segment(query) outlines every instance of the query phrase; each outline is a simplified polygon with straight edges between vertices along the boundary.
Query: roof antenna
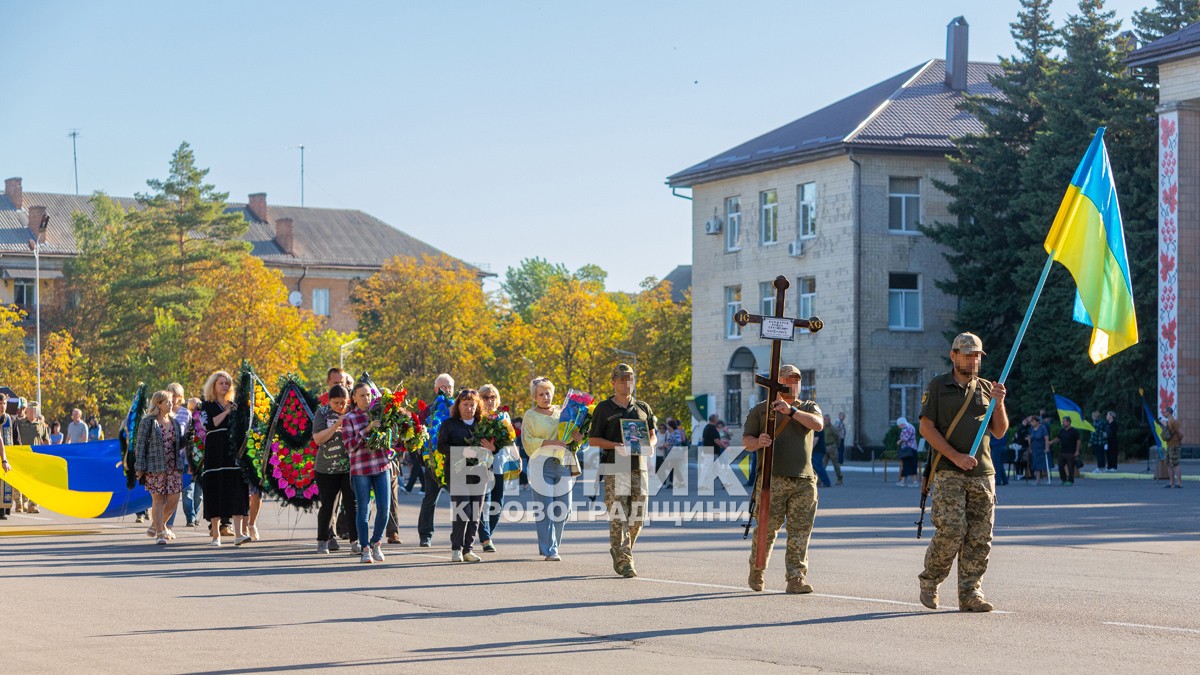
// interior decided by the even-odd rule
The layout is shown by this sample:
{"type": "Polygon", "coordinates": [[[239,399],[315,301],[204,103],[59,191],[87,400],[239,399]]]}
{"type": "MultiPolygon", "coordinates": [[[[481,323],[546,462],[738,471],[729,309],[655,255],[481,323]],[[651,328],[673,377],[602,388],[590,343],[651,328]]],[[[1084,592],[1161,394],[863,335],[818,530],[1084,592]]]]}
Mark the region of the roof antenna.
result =
{"type": "Polygon", "coordinates": [[[300,153],[300,206],[304,208],[304,156],[305,146],[301,144],[297,146],[290,146],[289,149],[299,149],[300,153]]]}
{"type": "Polygon", "coordinates": [[[76,140],[79,135],[79,129],[71,129],[68,136],[72,141],[74,172],[74,177],[75,195],[79,196],[77,156],[76,140]]]}

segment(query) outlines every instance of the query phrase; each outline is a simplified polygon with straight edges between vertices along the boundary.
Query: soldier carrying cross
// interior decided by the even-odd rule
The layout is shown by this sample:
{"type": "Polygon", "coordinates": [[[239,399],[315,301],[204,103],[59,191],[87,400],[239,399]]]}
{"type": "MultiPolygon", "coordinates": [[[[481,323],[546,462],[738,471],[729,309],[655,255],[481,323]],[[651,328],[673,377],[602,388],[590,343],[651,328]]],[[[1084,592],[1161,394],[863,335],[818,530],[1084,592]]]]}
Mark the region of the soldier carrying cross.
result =
{"type": "Polygon", "coordinates": [[[759,506],[750,559],[749,588],[762,592],[767,561],[779,529],[785,522],[788,530],[786,561],[787,593],[812,593],[814,588],[807,581],[807,549],[817,507],[816,477],[812,464],[813,432],[823,430],[823,413],[814,401],[797,401],[801,383],[801,371],[794,365],[780,365],[780,340],[791,340],[792,330],[798,326],[816,332],[823,327],[819,318],[791,319],[782,316],[789,281],[781,275],[773,282],[776,289],[775,317],[753,316],[742,310],[734,318],[740,325],[763,323],[762,336],[773,340],[770,377],[756,377],[756,382],[768,390],[768,396],[750,410],[744,425],[742,444],[748,452],[762,452],[756,484],[755,500],[759,506]]]}

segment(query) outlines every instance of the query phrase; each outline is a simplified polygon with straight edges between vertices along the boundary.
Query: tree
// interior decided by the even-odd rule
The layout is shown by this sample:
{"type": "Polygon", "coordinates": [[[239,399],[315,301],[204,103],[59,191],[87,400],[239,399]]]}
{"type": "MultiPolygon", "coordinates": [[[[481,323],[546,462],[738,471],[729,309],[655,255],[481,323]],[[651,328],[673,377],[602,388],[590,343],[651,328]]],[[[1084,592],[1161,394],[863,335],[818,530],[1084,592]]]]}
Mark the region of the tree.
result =
{"type": "Polygon", "coordinates": [[[266,268],[261,260],[243,254],[243,258],[230,268],[210,270],[194,281],[214,297],[198,324],[197,330],[190,331],[182,341],[185,367],[175,377],[186,377],[197,387],[215,370],[231,371],[244,359],[249,361],[264,382],[274,384],[281,375],[299,372],[312,355],[313,343],[309,337],[319,331],[319,319],[309,311],[295,308],[288,303],[288,293],[280,272],[266,268]]]}
{"type": "Polygon", "coordinates": [[[43,390],[42,413],[48,421],[69,419],[70,410],[79,407],[87,414],[99,414],[97,400],[88,393],[85,379],[86,363],[71,334],[65,331],[59,331],[47,335],[42,352],[42,386],[43,390]]]}
{"type": "MultiPolygon", "coordinates": [[[[955,329],[979,332],[992,354],[1007,355],[1047,255],[1042,245],[1071,177],[1098,126],[1107,126],[1106,138],[1120,197],[1141,335],[1154,335],[1156,192],[1153,92],[1147,81],[1131,77],[1122,64],[1129,46],[1118,39],[1119,25],[1099,0],[1084,0],[1059,32],[1052,29],[1046,0],[1023,0],[1021,12],[1012,27],[1019,54],[1002,62],[1003,74],[992,81],[1003,97],[994,101],[970,97],[964,106],[983,123],[984,132],[957,140],[960,156],[951,163],[956,183],[943,187],[952,198],[951,211],[960,219],[955,223],[936,223],[924,231],[946,248],[952,276],[938,287],[961,298],[955,329]],[[1063,58],[1053,56],[1061,45],[1063,58]]],[[[1137,386],[1153,380],[1153,344],[1146,341],[1095,367],[1086,356],[1089,328],[1072,321],[1075,285],[1066,269],[1054,266],[1010,377],[1010,408],[1015,414],[1049,406],[1051,387],[1089,407],[1132,407],[1137,386]]],[[[998,376],[1003,357],[985,363],[985,376],[998,376]]]]}
{"type": "Polygon", "coordinates": [[[1144,43],[1148,43],[1174,33],[1200,20],[1200,0],[1156,0],[1154,7],[1141,9],[1134,13],[1132,19],[1138,39],[1144,43]]]}
{"type": "Polygon", "coordinates": [[[491,313],[476,273],[453,259],[443,255],[417,258],[397,257],[385,262],[381,270],[355,289],[352,300],[363,342],[359,345],[362,361],[379,385],[393,385],[403,380],[411,391],[427,396],[438,373],[449,372],[460,382],[479,382],[484,375],[484,365],[492,359],[491,313]]]}
{"type": "MultiPolygon", "coordinates": [[[[1154,92],[1146,82],[1131,76],[1123,65],[1129,46],[1118,39],[1119,23],[1112,12],[1105,12],[1102,0],[1080,0],[1078,13],[1069,16],[1061,32],[1065,56],[1039,94],[1046,111],[1045,128],[1036,135],[1022,170],[1025,188],[1021,198],[1029,216],[1023,229],[1024,237],[1040,244],[1058,208],[1066,187],[1098,126],[1107,126],[1106,140],[1119,195],[1134,296],[1142,342],[1095,366],[1085,354],[1091,330],[1072,320],[1076,285],[1065,268],[1055,265],[1031,327],[1033,338],[1021,354],[1021,386],[1028,391],[1016,399],[1032,409],[1047,401],[1052,386],[1077,401],[1088,401],[1091,407],[1111,407],[1135,411],[1138,386],[1154,388],[1156,341],[1147,338],[1156,334],[1157,189],[1154,92]]],[[[1047,254],[1031,249],[1024,267],[1024,288],[1031,288],[1047,254]]]]}
{"type": "Polygon", "coordinates": [[[673,417],[687,423],[690,419],[686,398],[691,392],[691,326],[692,308],[690,291],[682,303],[672,302],[670,282],[659,284],[652,276],[641,284],[642,292],[635,296],[629,327],[620,347],[637,355],[637,397],[651,403],[660,419],[673,417]]]}
{"type": "Polygon", "coordinates": [[[21,325],[25,313],[12,306],[0,305],[0,385],[7,386],[22,396],[29,398],[35,396],[36,362],[24,351],[25,333],[21,325]]]}
{"type": "Polygon", "coordinates": [[[507,294],[513,310],[525,320],[530,320],[530,307],[543,296],[555,280],[568,278],[570,274],[567,268],[560,263],[553,264],[540,257],[523,259],[518,266],[508,268],[501,286],[502,290],[507,294]]]}
{"type": "MultiPolygon", "coordinates": [[[[309,388],[318,391],[324,391],[328,369],[339,362],[342,355],[341,346],[354,340],[358,337],[356,333],[341,333],[328,327],[308,333],[309,357],[300,366],[299,371],[309,388]]],[[[357,367],[361,365],[358,348],[346,350],[345,368],[357,378],[362,371],[357,367]]],[[[275,381],[269,381],[273,388],[275,381]]]]}
{"type": "Polygon", "coordinates": [[[153,193],[136,195],[143,208],[129,215],[130,226],[139,234],[140,245],[152,252],[163,271],[149,278],[129,278],[121,281],[135,288],[150,290],[144,284],[155,283],[153,295],[157,306],[168,310],[187,323],[193,322],[201,316],[212,297],[212,289],[193,280],[241,263],[250,249],[249,243],[241,239],[249,226],[240,213],[226,211],[228,193],[217,192],[214,186],[203,182],[210,170],[197,168],[191,146],[184,141],[172,156],[167,180],[151,180],[147,182],[153,193]],[[157,286],[157,281],[165,277],[168,283],[157,286]]]}
{"type": "Polygon", "coordinates": [[[937,185],[952,198],[950,210],[958,221],[921,228],[934,241],[946,247],[951,278],[935,282],[942,291],[961,298],[953,333],[969,329],[981,335],[993,353],[1006,353],[1013,342],[1029,296],[1011,289],[1033,288],[1027,281],[1029,259],[1038,259],[1039,240],[1035,231],[1023,231],[1024,225],[1033,219],[1018,196],[1025,193],[1025,178],[1020,169],[1037,134],[1045,128],[1045,112],[1040,97],[1056,63],[1049,53],[1060,41],[1049,19],[1050,0],[1022,0],[1020,13],[1010,29],[1018,51],[1016,57],[1000,59],[1002,74],[989,79],[1001,97],[968,96],[961,107],[981,121],[984,131],[955,140],[959,153],[949,161],[956,182],[937,185]]]}
{"type": "Polygon", "coordinates": [[[540,299],[529,308],[531,317],[527,327],[527,341],[529,356],[541,374],[547,376],[564,392],[567,386],[595,393],[607,390],[612,367],[617,361],[614,350],[627,332],[628,322],[613,301],[597,282],[568,278],[555,280],[540,299]]]}

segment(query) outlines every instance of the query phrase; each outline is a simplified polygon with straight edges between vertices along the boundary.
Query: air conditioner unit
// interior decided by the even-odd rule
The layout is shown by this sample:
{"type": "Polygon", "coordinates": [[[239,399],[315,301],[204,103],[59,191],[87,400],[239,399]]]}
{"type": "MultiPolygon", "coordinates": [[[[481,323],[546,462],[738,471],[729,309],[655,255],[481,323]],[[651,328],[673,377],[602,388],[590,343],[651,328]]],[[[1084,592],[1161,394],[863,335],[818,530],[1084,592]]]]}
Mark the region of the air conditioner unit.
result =
{"type": "Polygon", "coordinates": [[[788,255],[794,257],[799,257],[803,255],[805,251],[805,244],[804,240],[797,240],[788,243],[788,255]]]}
{"type": "Polygon", "coordinates": [[[715,217],[705,221],[705,234],[712,235],[720,234],[722,223],[720,217],[715,217]]]}

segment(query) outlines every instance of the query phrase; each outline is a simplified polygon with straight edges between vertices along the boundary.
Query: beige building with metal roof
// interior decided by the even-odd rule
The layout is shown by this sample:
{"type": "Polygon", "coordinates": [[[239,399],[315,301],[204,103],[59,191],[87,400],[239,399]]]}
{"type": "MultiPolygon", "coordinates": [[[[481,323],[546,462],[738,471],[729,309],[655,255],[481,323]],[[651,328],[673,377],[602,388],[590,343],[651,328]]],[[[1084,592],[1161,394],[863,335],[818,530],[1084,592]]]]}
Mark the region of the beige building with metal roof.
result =
{"type": "Polygon", "coordinates": [[[930,377],[945,370],[956,300],[935,285],[950,275],[941,249],[918,231],[918,224],[950,220],[949,198],[934,186],[937,181],[953,182],[946,155],[954,151],[952,138],[982,129],[977,120],[956,108],[965,93],[994,95],[987,77],[1001,73],[998,64],[967,62],[967,22],[960,17],[948,26],[947,59],[931,59],[867,89],[668,177],[668,186],[693,190],[693,393],[710,396],[707,408],[736,428],[763,391],[753,384],[753,375],[769,368],[769,341],[760,338],[754,325],[741,330],[731,318],[740,307],[762,315],[774,312],[773,279],[782,273],[791,280],[785,316],[821,316],[825,329],[812,335],[798,330],[793,342],[783,344],[783,362],[796,364],[803,372],[803,397],[815,399],[827,414],[847,413],[848,445],[877,446],[897,416],[917,419],[922,389],[930,377]]]}

